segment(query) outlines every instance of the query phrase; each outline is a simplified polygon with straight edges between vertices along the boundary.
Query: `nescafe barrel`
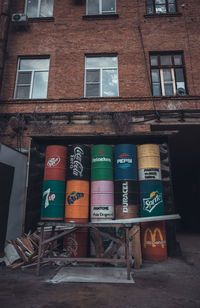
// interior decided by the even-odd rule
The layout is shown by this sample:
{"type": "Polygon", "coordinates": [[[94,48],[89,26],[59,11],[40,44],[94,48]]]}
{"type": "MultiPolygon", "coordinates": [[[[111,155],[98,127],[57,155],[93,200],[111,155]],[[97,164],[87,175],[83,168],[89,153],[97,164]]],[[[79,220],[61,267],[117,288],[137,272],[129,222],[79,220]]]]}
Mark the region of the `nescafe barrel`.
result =
{"type": "Polygon", "coordinates": [[[74,180],[84,180],[88,181],[90,178],[90,150],[89,146],[83,145],[72,145],[68,146],[68,152],[67,171],[67,179],[74,180]]]}

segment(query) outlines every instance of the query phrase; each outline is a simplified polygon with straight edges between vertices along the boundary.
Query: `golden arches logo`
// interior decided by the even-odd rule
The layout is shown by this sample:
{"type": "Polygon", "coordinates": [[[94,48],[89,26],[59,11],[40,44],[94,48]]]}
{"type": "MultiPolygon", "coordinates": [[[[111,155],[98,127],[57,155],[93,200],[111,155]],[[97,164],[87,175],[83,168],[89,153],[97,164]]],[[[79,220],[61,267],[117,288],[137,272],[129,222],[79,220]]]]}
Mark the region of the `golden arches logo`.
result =
{"type": "Polygon", "coordinates": [[[156,247],[156,245],[160,244],[162,248],[166,247],[164,245],[166,242],[163,238],[161,231],[157,226],[157,228],[156,227],[152,233],[152,230],[149,228],[147,228],[144,235],[144,248],[146,248],[147,244],[152,245],[152,247],[156,247]],[[147,241],[147,236],[149,232],[151,240],[152,241],[147,241]],[[160,240],[161,241],[156,241],[156,234],[158,233],[160,240]]]}

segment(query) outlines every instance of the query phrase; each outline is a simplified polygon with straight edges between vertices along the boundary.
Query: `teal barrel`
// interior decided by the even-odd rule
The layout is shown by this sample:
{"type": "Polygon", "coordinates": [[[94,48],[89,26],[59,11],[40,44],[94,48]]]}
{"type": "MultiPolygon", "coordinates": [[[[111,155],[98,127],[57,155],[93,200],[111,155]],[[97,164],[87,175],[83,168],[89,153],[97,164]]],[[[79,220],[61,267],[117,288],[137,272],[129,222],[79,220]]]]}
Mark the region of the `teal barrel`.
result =
{"type": "Polygon", "coordinates": [[[140,181],[140,202],[141,210],[140,212],[142,217],[160,216],[164,215],[164,204],[163,199],[162,182],[160,181],[155,181],[152,180],[148,181],[140,181]]]}
{"type": "Polygon", "coordinates": [[[65,193],[65,182],[63,181],[57,181],[49,180],[43,182],[42,207],[41,205],[41,220],[63,220],[64,216],[65,193]]]}
{"type": "Polygon", "coordinates": [[[91,151],[91,180],[94,181],[104,180],[111,181],[113,180],[113,155],[112,146],[108,145],[93,145],[91,151]]]}
{"type": "Polygon", "coordinates": [[[115,181],[124,180],[137,180],[138,176],[137,157],[137,149],[136,145],[130,144],[120,144],[116,146],[115,147],[114,151],[115,163],[115,181]]]}

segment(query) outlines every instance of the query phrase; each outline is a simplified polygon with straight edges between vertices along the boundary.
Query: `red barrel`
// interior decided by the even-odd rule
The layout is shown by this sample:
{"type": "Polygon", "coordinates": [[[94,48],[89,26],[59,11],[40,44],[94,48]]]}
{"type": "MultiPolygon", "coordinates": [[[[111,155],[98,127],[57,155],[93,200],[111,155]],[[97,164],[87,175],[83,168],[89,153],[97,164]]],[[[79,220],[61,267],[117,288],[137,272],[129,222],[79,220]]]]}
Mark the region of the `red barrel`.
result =
{"type": "Polygon", "coordinates": [[[165,222],[163,221],[160,221],[156,222],[149,222],[141,223],[141,237],[142,253],[143,259],[150,261],[159,261],[166,260],[167,258],[166,234],[165,227],[165,222]]]}
{"type": "Polygon", "coordinates": [[[47,146],[46,151],[45,163],[44,176],[44,181],[48,180],[65,181],[66,179],[66,163],[67,151],[67,147],[58,145],[49,145],[51,146],[47,146]]]}

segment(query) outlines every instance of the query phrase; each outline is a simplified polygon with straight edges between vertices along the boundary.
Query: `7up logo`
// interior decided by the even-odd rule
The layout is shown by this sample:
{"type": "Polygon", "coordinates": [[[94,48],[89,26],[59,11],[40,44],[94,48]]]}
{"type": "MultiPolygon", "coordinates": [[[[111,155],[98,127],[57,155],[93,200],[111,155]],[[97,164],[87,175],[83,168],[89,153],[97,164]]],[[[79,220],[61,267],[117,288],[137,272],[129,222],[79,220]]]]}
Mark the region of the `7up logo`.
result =
{"type": "Polygon", "coordinates": [[[45,197],[46,195],[44,206],[46,209],[50,204],[50,202],[53,202],[56,198],[56,197],[55,193],[50,193],[50,188],[48,188],[45,192],[44,190],[43,197],[45,197]]]}
{"type": "Polygon", "coordinates": [[[154,191],[150,193],[150,197],[148,198],[143,198],[143,209],[150,213],[154,210],[155,207],[159,205],[159,204],[163,202],[162,195],[163,194],[158,192],[158,191],[154,191]]]}

